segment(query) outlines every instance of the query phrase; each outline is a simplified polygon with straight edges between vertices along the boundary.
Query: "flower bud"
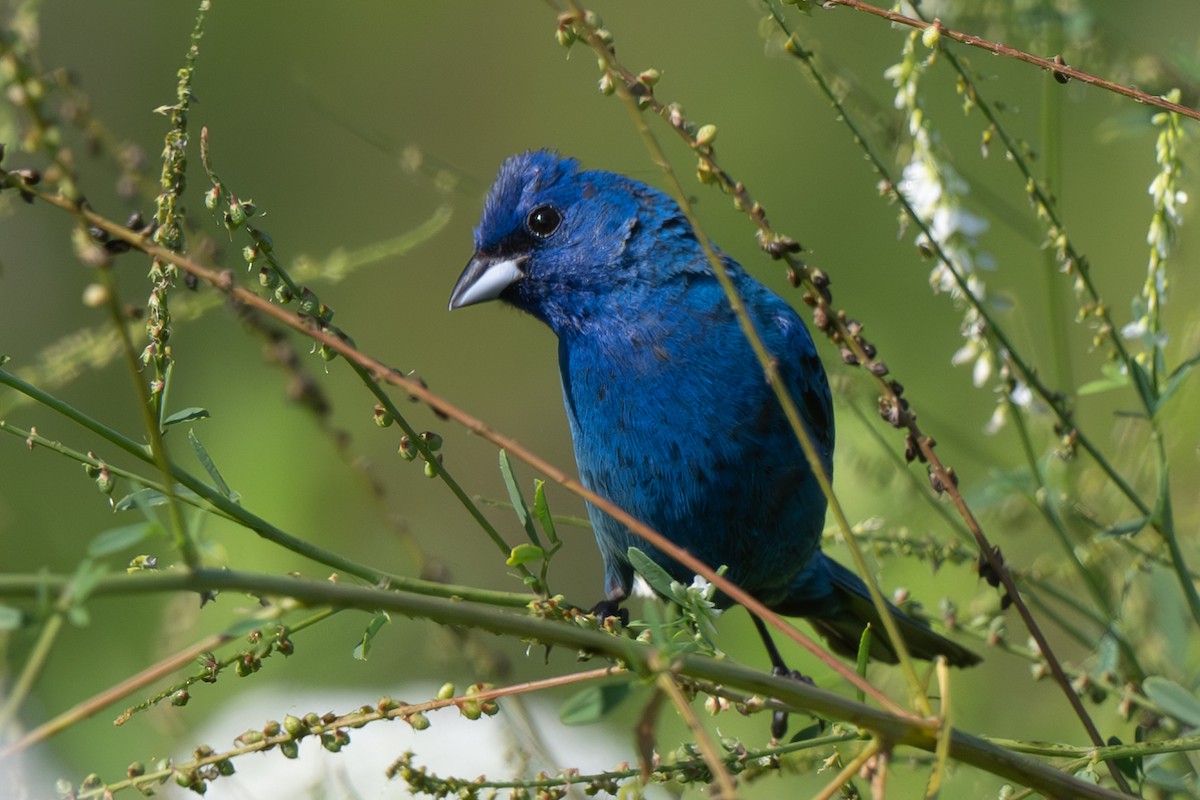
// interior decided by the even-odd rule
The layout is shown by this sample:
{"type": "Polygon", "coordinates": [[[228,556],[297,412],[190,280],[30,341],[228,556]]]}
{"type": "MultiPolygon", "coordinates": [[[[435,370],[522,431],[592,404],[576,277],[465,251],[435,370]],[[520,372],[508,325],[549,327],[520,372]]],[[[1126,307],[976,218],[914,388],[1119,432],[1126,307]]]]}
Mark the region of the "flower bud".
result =
{"type": "Polygon", "coordinates": [[[380,404],[375,404],[373,411],[373,418],[377,426],[383,428],[389,427],[394,423],[394,419],[388,410],[380,404]]]}
{"type": "Polygon", "coordinates": [[[302,316],[316,316],[320,307],[320,302],[318,297],[307,287],[302,287],[297,312],[302,316]]]}
{"type": "Polygon", "coordinates": [[[416,458],[418,451],[410,438],[406,435],[401,437],[398,450],[399,455],[406,461],[411,461],[416,458]]]}
{"type": "Polygon", "coordinates": [[[111,495],[115,487],[115,478],[109,471],[107,467],[101,467],[95,481],[98,488],[104,495],[111,495]]]}
{"type": "Polygon", "coordinates": [[[249,216],[246,211],[246,207],[238,200],[236,196],[232,196],[228,208],[225,213],[224,218],[226,226],[230,228],[238,228],[245,224],[246,220],[249,216]]]}
{"type": "Polygon", "coordinates": [[[712,124],[706,124],[699,129],[696,134],[696,144],[701,147],[706,147],[712,144],[716,137],[717,133],[717,127],[712,124]]]}
{"type": "Polygon", "coordinates": [[[302,720],[295,716],[290,714],[285,716],[282,722],[283,729],[294,739],[298,739],[302,737],[308,732],[302,720]]]}

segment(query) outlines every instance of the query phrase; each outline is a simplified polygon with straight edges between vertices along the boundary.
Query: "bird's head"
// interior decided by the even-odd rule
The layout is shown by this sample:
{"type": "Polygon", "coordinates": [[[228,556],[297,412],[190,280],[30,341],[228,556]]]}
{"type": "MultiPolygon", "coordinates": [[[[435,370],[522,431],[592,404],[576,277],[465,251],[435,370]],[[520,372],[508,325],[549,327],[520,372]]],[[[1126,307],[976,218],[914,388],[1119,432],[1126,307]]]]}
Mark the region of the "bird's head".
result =
{"type": "MultiPolygon", "coordinates": [[[[611,313],[613,303],[621,302],[622,289],[651,284],[663,276],[650,274],[650,254],[672,255],[657,234],[667,228],[676,231],[681,218],[677,204],[657,190],[614,173],[580,170],[577,161],[543,150],[512,156],[501,167],[474,233],[475,252],[455,286],[448,305],[453,309],[498,298],[536,316],[560,334],[611,313]]],[[[692,235],[684,220],[683,229],[683,239],[692,235]]]]}

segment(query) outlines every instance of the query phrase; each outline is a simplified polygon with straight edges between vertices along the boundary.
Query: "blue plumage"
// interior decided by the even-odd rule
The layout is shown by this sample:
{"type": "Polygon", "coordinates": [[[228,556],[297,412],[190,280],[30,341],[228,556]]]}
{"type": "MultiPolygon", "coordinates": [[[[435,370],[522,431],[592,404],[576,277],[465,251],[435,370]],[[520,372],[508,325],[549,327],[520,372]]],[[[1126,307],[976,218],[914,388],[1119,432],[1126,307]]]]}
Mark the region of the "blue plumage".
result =
{"type": "MultiPolygon", "coordinates": [[[[498,298],[543,320],[557,335],[564,398],[582,482],[715,568],[726,564],[729,578],[779,613],[808,617],[838,651],[854,653],[864,624],[874,621],[876,658],[895,660],[861,580],[825,557],[819,547],[827,502],[702,249],[675,201],[653,188],[615,173],[580,170],[577,162],[546,150],[513,156],[501,168],[475,232],[475,254],[452,292],[451,308],[498,298]]],[[[727,256],[719,254],[799,410],[827,473],[832,469],[834,426],[829,386],[811,337],[796,311],[727,256]]],[[[642,548],[676,579],[688,583],[691,573],[635,536],[610,516],[589,505],[589,513],[604,562],[606,598],[617,603],[629,595],[633,574],[626,555],[629,546],[642,548]]],[[[911,651],[924,658],[945,653],[952,663],[971,664],[978,658],[895,609],[911,651]]]]}

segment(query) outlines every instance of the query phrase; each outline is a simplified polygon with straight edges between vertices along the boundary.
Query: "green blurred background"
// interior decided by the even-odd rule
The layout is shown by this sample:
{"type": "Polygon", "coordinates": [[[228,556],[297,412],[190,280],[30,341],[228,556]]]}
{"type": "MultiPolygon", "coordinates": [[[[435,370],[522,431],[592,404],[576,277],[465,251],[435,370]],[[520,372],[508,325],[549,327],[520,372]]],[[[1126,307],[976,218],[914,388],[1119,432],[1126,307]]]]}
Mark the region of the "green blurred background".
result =
{"type": "MultiPolygon", "coordinates": [[[[601,167],[664,185],[619,101],[597,93],[595,57],[581,45],[567,52],[554,42],[555,11],[545,3],[215,3],[201,44],[191,128],[209,127],[216,170],[237,195],[254,200],[284,262],[365,247],[416,227],[448,202],[453,216],[442,231],[407,254],[367,265],[340,283],[310,282],[364,352],[425,377],[433,390],[573,472],[551,334],[533,321],[496,305],[447,313],[448,292],[467,258],[483,192],[506,155],[547,145],[601,167]],[[449,195],[401,166],[406,148],[459,177],[449,195]]],[[[927,287],[929,268],[876,190],[877,178],[825,100],[761,28],[763,8],[755,3],[597,3],[627,67],[660,69],[659,98],[681,102],[689,119],[718,125],[720,163],[751,189],[776,227],[804,243],[809,261],[832,275],[835,302],[861,320],[980,511],[991,537],[1019,567],[1062,558],[1028,503],[983,497],[1024,460],[1010,428],[991,438],[981,432],[997,402],[991,388],[974,389],[969,367],[951,367],[961,313],[927,287]]],[[[260,344],[220,307],[175,330],[172,407],[204,406],[213,416],[194,428],[245,506],[290,532],[384,569],[413,574],[407,533],[459,583],[518,590],[498,554],[444,488],[395,456],[398,434],[372,425],[372,401],[342,362],[306,361],[334,405],[330,424],[350,437],[344,456],[312,416],[286,401],[286,376],[263,363],[260,344]]],[[[475,674],[452,635],[420,621],[394,620],[365,664],[350,657],[368,615],[348,613],[296,639],[299,658],[272,658],[253,680],[226,679],[197,691],[187,709],[159,709],[115,730],[108,711],[55,738],[44,751],[66,778],[94,771],[116,780],[130,761],[191,748],[189,733],[215,708],[262,683],[351,687],[368,703],[409,679],[471,681],[475,674]]],[[[1060,88],[1063,214],[1120,323],[1144,278],[1154,135],[1147,108],[1073,82],[1060,88]]],[[[40,3],[42,65],[69,69],[114,137],[143,147],[153,175],[167,121],[152,110],[171,101],[196,10],[190,2],[40,3]]],[[[964,116],[948,70],[934,70],[929,107],[954,167],[972,183],[971,209],[992,221],[981,245],[998,263],[988,288],[1014,301],[1006,330],[1056,386],[1051,330],[1067,329],[1075,384],[1099,377],[1105,354],[1092,351],[1087,328],[1049,316],[1041,230],[1030,215],[1022,180],[997,147],[983,159],[979,116],[964,116]]],[[[198,612],[193,598],[96,599],[90,625],[66,631],[23,717],[34,725],[234,619],[248,601],[231,595],[198,612]]],[[[105,319],[79,299],[93,276],[72,257],[67,215],[10,201],[0,222],[0,349],[17,369],[38,362],[45,347],[105,319]]],[[[76,464],[8,438],[0,441],[0,572],[72,571],[97,533],[120,524],[76,464]]],[[[1078,3],[1089,37],[1063,45],[1068,62],[1158,92],[1165,65],[1194,82],[1198,16],[1194,0],[1078,3]]],[[[876,516],[921,535],[951,535],[910,482],[900,477],[849,406],[876,420],[873,385],[823,340],[818,345],[839,389],[837,489],[852,522],[876,516]]],[[[877,150],[892,160],[901,126],[883,70],[898,59],[905,33],[841,8],[791,18],[863,120],[877,150]]],[[[968,730],[1001,736],[1085,741],[1057,688],[1030,680],[1027,662],[997,653],[956,681],[957,719],[968,730]]],[[[793,298],[778,266],[758,251],[751,226],[720,193],[694,182],[692,158],[664,127],[654,123],[709,235],[761,279],[793,298]]],[[[1028,66],[959,47],[982,77],[980,90],[1005,105],[1004,123],[1039,152],[1046,75],[1028,66]]],[[[1113,412],[1133,405],[1132,395],[1116,392],[1082,399],[1080,421],[1140,485],[1151,485],[1143,431],[1113,412]]],[[[83,372],[58,394],[136,439],[142,431],[128,373],[116,362],[83,372]]],[[[920,562],[881,563],[884,589],[903,583],[930,608],[951,595],[968,614],[996,607],[968,564],[931,574],[920,562]]],[[[504,496],[493,447],[415,406],[412,423],[444,435],[446,464],[472,495],[504,496]]],[[[1197,390],[1189,383],[1173,402],[1171,447],[1183,531],[1197,524],[1197,390]]],[[[1167,314],[1176,359],[1200,350],[1194,229],[1183,226],[1167,314]]],[[[1040,3],[1016,4],[1014,28],[985,20],[997,3],[937,3],[944,23],[1036,51],[1040,3]]],[[[589,532],[567,528],[565,552],[553,563],[552,586],[583,606],[600,596],[600,563],[589,532]]],[[[215,522],[207,531],[234,567],[324,576],[322,569],[215,522]]],[[[152,206],[118,199],[112,162],[77,151],[82,188],[98,211],[116,219],[152,206]]],[[[103,443],[48,411],[3,397],[8,421],[105,457],[103,443]]],[[[228,237],[200,202],[206,186],[193,139],[189,219],[218,243],[217,263],[238,269],[243,239],[228,237]]],[[[522,644],[488,638],[485,644],[521,678],[573,670],[571,652],[525,653],[522,644]]],[[[721,646],[740,661],[767,666],[744,613],[734,610],[723,622],[721,646]]],[[[146,297],[145,260],[125,255],[118,267],[127,302],[146,297]]],[[[722,719],[723,729],[759,742],[766,721],[722,719]]],[[[1102,731],[1132,738],[1109,704],[1095,710],[1102,731]]],[[[958,796],[995,790],[996,780],[966,772],[958,796]]],[[[582,503],[552,487],[553,510],[582,516],[582,503]]],[[[10,669],[23,661],[32,633],[8,640],[10,669]]],[[[804,793],[823,785],[829,776],[788,777],[788,789],[804,793]]],[[[520,529],[509,513],[487,513],[514,542],[520,529]]],[[[42,164],[10,144],[5,167],[42,164]]],[[[827,686],[836,683],[795,651],[790,657],[827,686]]],[[[1067,659],[1086,654],[1050,626],[1067,659]]],[[[664,731],[664,750],[687,734],[672,721],[664,731]]],[[[897,676],[878,668],[872,679],[903,692],[897,676]]],[[[633,714],[608,726],[624,744],[633,714]]],[[[1039,420],[1034,435],[1049,450],[1049,423],[1039,420]]],[[[1009,632],[1019,644],[1026,637],[1010,611],[1009,632]]],[[[16,142],[7,109],[2,139],[16,142]]],[[[181,437],[176,457],[191,463],[181,437]]]]}

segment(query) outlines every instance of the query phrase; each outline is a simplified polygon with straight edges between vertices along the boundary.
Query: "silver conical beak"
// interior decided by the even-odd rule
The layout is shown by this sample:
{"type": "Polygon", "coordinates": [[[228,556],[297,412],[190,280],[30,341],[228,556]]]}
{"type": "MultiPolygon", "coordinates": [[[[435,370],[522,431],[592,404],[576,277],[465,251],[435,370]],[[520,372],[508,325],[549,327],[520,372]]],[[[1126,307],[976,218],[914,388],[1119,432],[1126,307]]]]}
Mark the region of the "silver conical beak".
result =
{"type": "Polygon", "coordinates": [[[449,303],[450,310],[495,299],[509,286],[525,276],[521,268],[524,259],[504,258],[476,254],[468,263],[453,289],[449,303]]]}

